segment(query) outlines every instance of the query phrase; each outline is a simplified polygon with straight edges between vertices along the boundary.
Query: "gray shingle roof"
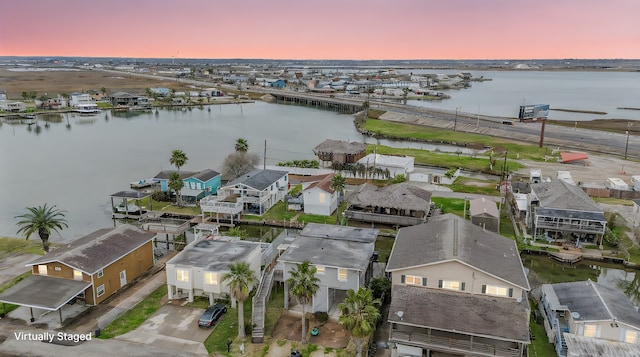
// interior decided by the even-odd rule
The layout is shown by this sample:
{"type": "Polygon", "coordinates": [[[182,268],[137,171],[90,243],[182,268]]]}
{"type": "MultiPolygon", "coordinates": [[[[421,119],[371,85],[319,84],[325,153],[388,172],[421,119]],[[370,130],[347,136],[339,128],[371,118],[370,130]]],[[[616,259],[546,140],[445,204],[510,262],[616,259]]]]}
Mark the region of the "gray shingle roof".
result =
{"type": "Polygon", "coordinates": [[[367,206],[388,208],[407,209],[419,211],[429,211],[429,207],[431,202],[431,193],[406,182],[380,187],[371,184],[365,183],[356,191],[347,198],[348,202],[352,205],[362,207],[367,207],[367,206]]]}
{"type": "Polygon", "coordinates": [[[352,269],[364,271],[366,270],[375,247],[375,242],[379,229],[361,228],[309,223],[299,235],[289,246],[283,255],[279,257],[280,261],[300,263],[308,260],[311,264],[352,269]]]}
{"type": "Polygon", "coordinates": [[[261,191],[265,189],[277,181],[284,176],[288,174],[288,171],[266,170],[257,169],[250,172],[237,178],[230,182],[224,186],[233,186],[239,184],[243,184],[247,186],[251,187],[259,191],[261,191]]]}
{"type": "Polygon", "coordinates": [[[192,177],[199,180],[203,182],[205,182],[215,177],[220,175],[220,173],[210,169],[206,169],[204,170],[199,172],[192,176],[190,177],[192,177]]]}
{"type": "Polygon", "coordinates": [[[91,275],[144,244],[155,237],[155,233],[148,232],[131,225],[126,224],[113,228],[106,228],[98,230],[78,239],[67,245],[53,250],[44,256],[37,259],[27,265],[34,265],[57,261],[82,271],[91,275]]]}
{"type": "Polygon", "coordinates": [[[556,181],[539,183],[531,185],[531,190],[538,198],[540,203],[540,207],[549,208],[602,212],[602,210],[581,188],[569,184],[561,180],[556,181]]]}
{"type": "Polygon", "coordinates": [[[260,247],[260,242],[239,241],[237,240],[232,241],[216,240],[201,240],[187,247],[167,262],[168,265],[173,265],[183,267],[195,267],[214,272],[219,271],[228,270],[228,264],[244,261],[251,252],[260,247]]]}
{"type": "Polygon", "coordinates": [[[487,336],[512,341],[529,342],[529,308],[527,299],[523,299],[519,302],[514,299],[508,299],[483,295],[473,295],[464,293],[442,290],[438,290],[408,285],[393,285],[391,304],[389,310],[388,321],[403,324],[426,327],[448,331],[454,331],[469,334],[487,336]],[[397,315],[398,311],[402,311],[402,319],[397,315]]]}
{"type": "Polygon", "coordinates": [[[581,321],[588,321],[615,320],[635,326],[640,329],[640,316],[626,295],[620,291],[589,280],[585,281],[550,284],[544,284],[542,288],[551,303],[551,308],[555,310],[561,310],[566,309],[573,313],[576,312],[580,315],[576,320],[581,321]]]}
{"type": "MultiPolygon", "coordinates": [[[[162,179],[169,180],[172,174],[179,171],[176,170],[163,170],[153,177],[157,179],[162,179]]],[[[180,175],[181,179],[184,179],[192,176],[196,174],[197,174],[197,172],[191,171],[180,171],[180,175]]]]}
{"type": "Polygon", "coordinates": [[[387,266],[387,271],[391,271],[446,261],[459,261],[474,267],[479,270],[516,285],[526,290],[530,288],[515,241],[492,232],[487,231],[453,214],[447,214],[440,216],[432,217],[427,223],[414,226],[401,228],[398,232],[387,266]]]}

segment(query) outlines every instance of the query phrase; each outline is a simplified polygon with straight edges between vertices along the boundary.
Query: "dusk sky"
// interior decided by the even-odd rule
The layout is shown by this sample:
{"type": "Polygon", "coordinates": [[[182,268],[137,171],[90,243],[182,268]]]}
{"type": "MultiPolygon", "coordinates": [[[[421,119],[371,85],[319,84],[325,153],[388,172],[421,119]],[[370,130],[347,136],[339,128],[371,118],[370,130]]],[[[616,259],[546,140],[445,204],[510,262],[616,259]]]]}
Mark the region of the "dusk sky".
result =
{"type": "Polygon", "coordinates": [[[246,0],[242,1],[178,0],[5,0],[0,6],[0,56],[47,56],[221,58],[310,59],[542,59],[565,58],[640,58],[640,1],[636,0],[437,0],[246,0]]]}

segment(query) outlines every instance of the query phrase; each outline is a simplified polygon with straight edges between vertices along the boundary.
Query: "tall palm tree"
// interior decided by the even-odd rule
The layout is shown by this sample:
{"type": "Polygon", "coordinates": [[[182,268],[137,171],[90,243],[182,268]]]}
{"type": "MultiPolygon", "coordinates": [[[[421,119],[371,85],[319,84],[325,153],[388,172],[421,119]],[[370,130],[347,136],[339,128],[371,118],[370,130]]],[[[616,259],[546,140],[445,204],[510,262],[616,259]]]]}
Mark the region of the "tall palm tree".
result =
{"type": "Polygon", "coordinates": [[[353,336],[356,347],[356,357],[361,357],[362,353],[362,346],[364,341],[375,331],[376,323],[380,317],[380,313],[379,308],[380,304],[380,300],[372,298],[371,290],[360,287],[357,292],[351,289],[348,292],[344,302],[339,304],[338,309],[342,312],[338,322],[346,328],[353,336]]]}
{"type": "Polygon", "coordinates": [[[176,196],[176,200],[179,207],[182,207],[182,198],[180,193],[182,188],[184,187],[184,183],[178,172],[173,172],[170,177],[170,178],[168,182],[168,187],[170,190],[175,192],[176,196]]]}
{"type": "Polygon", "coordinates": [[[48,240],[52,230],[59,234],[61,233],[58,231],[64,228],[68,228],[68,224],[64,217],[65,217],[66,211],[57,209],[55,205],[48,207],[46,203],[42,206],[34,207],[27,207],[28,213],[13,217],[23,219],[16,224],[20,227],[17,233],[20,234],[24,234],[27,240],[33,233],[37,232],[41,239],[43,244],[43,248],[45,252],[49,252],[49,245],[48,240]]]}
{"type": "Polygon", "coordinates": [[[340,222],[339,221],[338,212],[346,182],[346,179],[339,173],[335,175],[334,175],[331,180],[331,186],[330,186],[334,191],[338,192],[338,197],[336,211],[336,223],[340,222]]]}
{"type": "Polygon", "coordinates": [[[228,281],[228,285],[230,289],[231,295],[237,302],[238,314],[238,335],[241,339],[246,337],[244,326],[244,313],[243,304],[245,300],[249,295],[249,288],[257,279],[255,273],[247,262],[240,262],[229,264],[229,273],[225,273],[222,277],[222,281],[228,281]]]}
{"type": "Polygon", "coordinates": [[[235,147],[235,151],[243,152],[247,152],[249,148],[249,146],[247,140],[243,138],[239,138],[236,140],[235,147]]]}
{"type": "Polygon", "coordinates": [[[302,334],[301,343],[306,343],[306,338],[305,307],[312,299],[319,288],[318,284],[320,280],[316,275],[317,270],[315,266],[311,266],[310,262],[306,261],[296,265],[296,267],[289,272],[291,276],[287,281],[290,294],[296,298],[298,302],[302,307],[302,334]]]}
{"type": "Polygon", "coordinates": [[[176,167],[179,173],[181,167],[185,165],[188,160],[188,158],[182,150],[176,149],[172,151],[172,155],[169,161],[172,165],[176,166],[176,167]]]}

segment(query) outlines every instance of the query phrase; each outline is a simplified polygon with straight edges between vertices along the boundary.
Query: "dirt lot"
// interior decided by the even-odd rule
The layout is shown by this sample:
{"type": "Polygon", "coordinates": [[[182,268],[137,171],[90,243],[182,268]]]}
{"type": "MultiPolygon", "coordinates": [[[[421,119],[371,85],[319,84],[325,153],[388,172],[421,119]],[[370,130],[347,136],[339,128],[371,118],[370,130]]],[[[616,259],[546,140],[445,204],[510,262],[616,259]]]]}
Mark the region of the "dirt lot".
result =
{"type": "Polygon", "coordinates": [[[0,69],[0,81],[2,89],[6,90],[9,99],[22,100],[22,91],[35,91],[40,95],[46,94],[53,95],[61,93],[71,93],[75,91],[100,90],[103,86],[110,93],[124,91],[135,94],[144,94],[146,89],[150,87],[166,87],[178,90],[188,90],[186,84],[167,79],[160,78],[157,80],[150,78],[99,71],[44,71],[18,72],[0,69]]]}
{"type": "MultiPolygon", "coordinates": [[[[319,332],[318,336],[311,336],[308,342],[314,344],[325,347],[340,348],[346,348],[349,342],[350,337],[338,322],[329,321],[319,327],[319,332]]],[[[289,314],[285,312],[281,316],[273,330],[272,337],[276,339],[284,339],[294,341],[300,341],[301,337],[301,317],[293,314],[289,314]]],[[[313,323],[308,322],[307,331],[314,327],[313,323]]]]}

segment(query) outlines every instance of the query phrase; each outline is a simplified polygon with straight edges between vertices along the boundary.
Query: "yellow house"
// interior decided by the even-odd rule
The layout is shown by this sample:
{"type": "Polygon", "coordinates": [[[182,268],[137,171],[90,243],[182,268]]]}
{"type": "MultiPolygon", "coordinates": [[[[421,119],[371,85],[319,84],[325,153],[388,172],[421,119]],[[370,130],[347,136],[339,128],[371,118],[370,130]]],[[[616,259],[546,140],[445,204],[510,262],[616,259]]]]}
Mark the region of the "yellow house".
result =
{"type": "Polygon", "coordinates": [[[89,234],[51,252],[27,264],[32,270],[32,275],[11,288],[0,294],[0,302],[53,311],[58,310],[68,302],[74,299],[81,299],[88,305],[97,305],[153,266],[154,260],[152,241],[156,235],[130,225],[123,225],[118,227],[101,229],[89,234]]]}

